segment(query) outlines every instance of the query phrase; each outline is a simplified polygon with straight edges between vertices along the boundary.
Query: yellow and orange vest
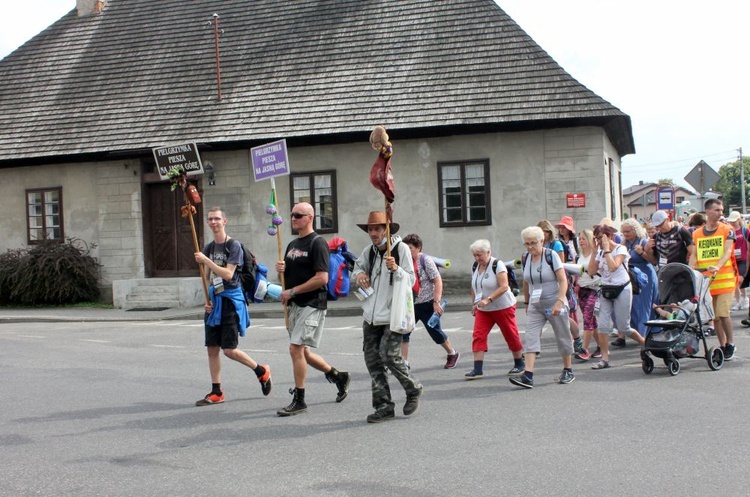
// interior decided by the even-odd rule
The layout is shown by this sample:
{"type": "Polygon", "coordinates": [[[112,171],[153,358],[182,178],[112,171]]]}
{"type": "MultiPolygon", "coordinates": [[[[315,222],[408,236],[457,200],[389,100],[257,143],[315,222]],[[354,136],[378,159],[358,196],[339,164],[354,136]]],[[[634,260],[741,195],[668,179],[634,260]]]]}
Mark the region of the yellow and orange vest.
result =
{"type": "MultiPolygon", "coordinates": [[[[693,232],[693,240],[695,245],[697,265],[698,271],[704,271],[710,266],[715,266],[724,253],[728,236],[733,230],[731,227],[723,223],[719,223],[717,230],[711,235],[706,236],[703,226],[693,232]]],[[[710,286],[710,292],[712,296],[726,293],[733,292],[737,284],[737,271],[734,253],[731,256],[727,261],[719,270],[710,286]]]]}

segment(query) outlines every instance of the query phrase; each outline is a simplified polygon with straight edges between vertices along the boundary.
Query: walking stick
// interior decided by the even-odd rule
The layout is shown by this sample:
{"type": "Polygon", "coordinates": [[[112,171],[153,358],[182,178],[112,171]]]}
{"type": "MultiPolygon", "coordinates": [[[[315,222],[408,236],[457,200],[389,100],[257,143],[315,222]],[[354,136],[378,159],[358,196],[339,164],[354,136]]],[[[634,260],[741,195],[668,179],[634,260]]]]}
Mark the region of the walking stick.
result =
{"type": "MultiPolygon", "coordinates": [[[[279,228],[276,230],[277,244],[278,256],[278,260],[283,260],[281,233],[279,228]]],[[[276,193],[275,178],[271,177],[272,200],[272,204],[278,208],[277,201],[276,193]]],[[[288,331],[289,327],[289,316],[288,307],[285,303],[283,306],[284,312],[285,323],[285,327],[288,331]]],[[[285,284],[285,280],[284,273],[280,273],[280,279],[282,291],[286,289],[285,284]]]]}
{"type": "MultiPolygon", "coordinates": [[[[195,251],[200,253],[200,249],[198,241],[193,217],[192,206],[189,200],[187,192],[184,190],[185,198],[185,208],[189,218],[195,251]]],[[[204,293],[206,305],[210,305],[208,289],[206,279],[204,275],[204,268],[202,264],[198,264],[199,271],[204,293]]]]}

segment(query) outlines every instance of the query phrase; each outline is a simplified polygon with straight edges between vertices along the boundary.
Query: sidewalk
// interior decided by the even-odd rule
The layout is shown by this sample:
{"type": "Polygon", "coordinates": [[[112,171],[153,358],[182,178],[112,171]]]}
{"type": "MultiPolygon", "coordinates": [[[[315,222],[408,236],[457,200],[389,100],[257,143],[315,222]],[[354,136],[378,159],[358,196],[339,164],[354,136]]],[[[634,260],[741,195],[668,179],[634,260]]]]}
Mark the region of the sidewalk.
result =
{"type": "MultiPolygon", "coordinates": [[[[133,310],[90,308],[58,307],[32,308],[0,308],[0,323],[45,322],[112,322],[170,320],[202,320],[204,316],[203,305],[191,308],[174,308],[163,310],[133,310]]],[[[360,302],[355,296],[350,296],[336,301],[328,301],[328,316],[356,316],[362,314],[360,302]]],[[[283,308],[279,302],[252,303],[248,308],[251,318],[284,318],[283,308]]],[[[469,295],[449,295],[445,312],[465,311],[469,309],[471,304],[469,295]]]]}

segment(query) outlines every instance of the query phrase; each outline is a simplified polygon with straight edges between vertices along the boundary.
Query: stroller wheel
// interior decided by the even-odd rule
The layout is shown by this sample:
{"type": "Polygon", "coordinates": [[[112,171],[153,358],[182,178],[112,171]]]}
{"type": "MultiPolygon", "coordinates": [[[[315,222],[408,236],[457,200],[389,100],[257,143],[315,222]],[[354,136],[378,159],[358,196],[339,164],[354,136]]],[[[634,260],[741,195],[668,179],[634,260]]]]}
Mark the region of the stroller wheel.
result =
{"type": "Polygon", "coordinates": [[[711,347],[708,352],[707,357],[707,361],[709,366],[712,371],[717,371],[723,367],[724,361],[724,355],[722,349],[715,347],[711,347]]]}
{"type": "Polygon", "coordinates": [[[652,358],[648,356],[644,356],[642,360],[642,369],[645,374],[650,374],[653,372],[654,368],[654,362],[652,358]]]}
{"type": "Polygon", "coordinates": [[[680,371],[680,363],[678,360],[674,359],[669,361],[667,365],[670,375],[673,376],[677,375],[680,371]]]}

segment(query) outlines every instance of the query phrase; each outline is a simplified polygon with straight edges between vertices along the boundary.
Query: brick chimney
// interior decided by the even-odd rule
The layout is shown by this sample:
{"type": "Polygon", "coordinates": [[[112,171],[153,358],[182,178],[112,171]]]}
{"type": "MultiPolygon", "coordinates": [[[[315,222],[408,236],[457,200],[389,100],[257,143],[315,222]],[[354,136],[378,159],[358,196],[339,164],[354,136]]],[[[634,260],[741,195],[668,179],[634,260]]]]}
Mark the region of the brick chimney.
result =
{"type": "Polygon", "coordinates": [[[104,6],[104,0],[76,0],[77,6],[78,16],[82,17],[101,13],[104,6]]]}

